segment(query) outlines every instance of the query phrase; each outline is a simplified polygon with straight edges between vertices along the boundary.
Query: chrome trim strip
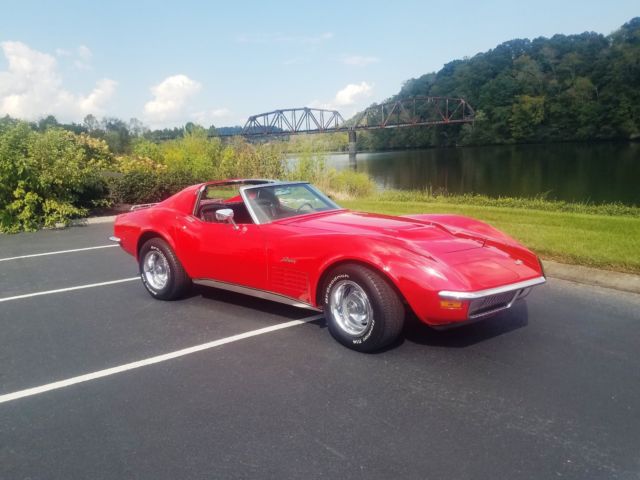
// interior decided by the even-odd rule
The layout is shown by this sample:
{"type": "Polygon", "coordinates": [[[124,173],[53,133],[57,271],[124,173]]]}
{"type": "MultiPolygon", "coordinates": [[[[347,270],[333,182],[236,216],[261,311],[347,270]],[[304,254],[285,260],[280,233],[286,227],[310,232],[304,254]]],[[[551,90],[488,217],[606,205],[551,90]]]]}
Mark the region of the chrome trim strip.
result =
{"type": "Polygon", "coordinates": [[[247,195],[244,191],[248,188],[253,188],[253,186],[243,186],[239,188],[239,191],[244,204],[248,211],[255,225],[260,225],[260,222],[258,218],[253,209],[252,205],[248,202],[247,195]]]}
{"type": "Polygon", "coordinates": [[[131,206],[129,211],[135,211],[137,210],[149,208],[154,206],[158,204],[160,202],[156,202],[154,203],[138,204],[131,206]]]}
{"type": "Polygon", "coordinates": [[[513,303],[519,298],[521,298],[521,294],[523,290],[516,290],[511,300],[505,305],[494,308],[490,310],[475,314],[471,314],[467,317],[470,319],[483,318],[483,317],[492,315],[501,311],[506,310],[512,307],[513,303]]]}
{"type": "Polygon", "coordinates": [[[295,307],[309,309],[320,312],[322,310],[299,300],[283,295],[267,291],[239,285],[225,282],[218,281],[211,279],[193,279],[193,283],[200,285],[212,287],[247,295],[263,299],[285,304],[295,307]]]}
{"type": "Polygon", "coordinates": [[[201,187],[196,190],[196,198],[193,209],[192,216],[196,218],[198,218],[197,216],[197,212],[199,208],[202,197],[202,195],[205,190],[207,186],[207,184],[203,184],[201,187]]]}
{"type": "Polygon", "coordinates": [[[119,244],[121,243],[121,239],[118,237],[114,236],[110,236],[109,239],[111,241],[115,243],[119,244]]]}
{"type": "Polygon", "coordinates": [[[517,290],[545,283],[546,281],[545,277],[541,276],[536,278],[520,282],[510,284],[499,287],[471,292],[451,291],[444,290],[439,292],[439,297],[443,298],[461,300],[471,300],[507,292],[513,290],[517,290]]]}
{"type": "Polygon", "coordinates": [[[478,314],[469,315],[468,318],[471,320],[479,319],[483,318],[487,316],[490,316],[502,311],[507,310],[511,307],[513,302],[512,302],[505,306],[498,307],[494,309],[478,314]]]}

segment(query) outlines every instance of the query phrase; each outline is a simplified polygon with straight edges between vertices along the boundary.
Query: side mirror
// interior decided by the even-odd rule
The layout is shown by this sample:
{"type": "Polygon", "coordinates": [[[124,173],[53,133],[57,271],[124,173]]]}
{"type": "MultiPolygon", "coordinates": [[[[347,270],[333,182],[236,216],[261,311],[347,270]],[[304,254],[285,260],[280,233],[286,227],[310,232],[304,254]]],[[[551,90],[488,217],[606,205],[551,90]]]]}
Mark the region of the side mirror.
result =
{"type": "Polygon", "coordinates": [[[227,223],[231,223],[235,230],[239,228],[234,220],[234,213],[232,209],[220,209],[215,212],[216,220],[219,222],[227,223]]]}

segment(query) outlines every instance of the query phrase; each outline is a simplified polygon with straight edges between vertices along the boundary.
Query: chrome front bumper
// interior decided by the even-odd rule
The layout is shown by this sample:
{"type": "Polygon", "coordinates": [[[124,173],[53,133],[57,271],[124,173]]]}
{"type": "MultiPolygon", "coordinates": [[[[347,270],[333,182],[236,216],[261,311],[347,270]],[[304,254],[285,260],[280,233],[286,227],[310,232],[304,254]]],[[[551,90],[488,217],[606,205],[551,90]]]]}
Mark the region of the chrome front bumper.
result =
{"type": "Polygon", "coordinates": [[[468,301],[469,305],[467,318],[471,320],[491,315],[510,308],[517,299],[526,297],[533,287],[546,282],[545,276],[541,276],[533,279],[484,290],[468,292],[454,291],[439,291],[439,297],[445,299],[468,301]]]}

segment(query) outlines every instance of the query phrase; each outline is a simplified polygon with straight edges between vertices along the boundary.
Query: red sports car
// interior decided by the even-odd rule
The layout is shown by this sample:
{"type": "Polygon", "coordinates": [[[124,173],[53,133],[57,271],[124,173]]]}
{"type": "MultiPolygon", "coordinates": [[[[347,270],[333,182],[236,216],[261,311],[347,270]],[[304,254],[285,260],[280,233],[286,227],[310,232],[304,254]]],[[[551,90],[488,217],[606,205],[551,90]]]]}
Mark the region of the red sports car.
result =
{"type": "Polygon", "coordinates": [[[176,299],[185,293],[192,283],[238,292],[292,305],[324,311],[330,332],[342,344],[359,351],[371,351],[392,343],[401,333],[406,313],[411,310],[422,322],[435,327],[449,327],[486,317],[509,308],[535,286],[545,282],[544,272],[537,256],[508,236],[480,221],[456,215],[426,215],[392,216],[350,211],[339,206],[309,183],[262,180],[227,180],[191,186],[160,203],[134,207],[131,212],[116,217],[113,240],[137,259],[142,282],[153,297],[164,300],[176,299]]]}

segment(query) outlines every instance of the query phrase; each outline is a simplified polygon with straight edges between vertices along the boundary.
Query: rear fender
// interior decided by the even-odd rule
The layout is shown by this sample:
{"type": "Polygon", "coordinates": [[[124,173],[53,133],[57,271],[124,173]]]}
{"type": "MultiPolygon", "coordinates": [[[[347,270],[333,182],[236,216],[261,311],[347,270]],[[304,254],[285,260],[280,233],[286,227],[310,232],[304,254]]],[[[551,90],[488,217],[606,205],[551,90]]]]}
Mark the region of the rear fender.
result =
{"type": "Polygon", "coordinates": [[[141,246],[149,239],[155,237],[159,237],[166,241],[179,257],[179,252],[176,251],[175,239],[172,231],[175,227],[175,222],[172,218],[175,220],[176,212],[172,212],[164,210],[157,210],[153,208],[138,210],[117,216],[114,226],[114,234],[121,239],[121,245],[124,250],[138,259],[141,246]]]}
{"type": "Polygon", "coordinates": [[[160,238],[166,242],[176,254],[179,257],[173,237],[165,231],[152,230],[150,229],[141,233],[137,242],[136,251],[136,258],[140,261],[139,255],[141,247],[149,240],[152,238],[160,238]]]}

